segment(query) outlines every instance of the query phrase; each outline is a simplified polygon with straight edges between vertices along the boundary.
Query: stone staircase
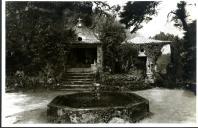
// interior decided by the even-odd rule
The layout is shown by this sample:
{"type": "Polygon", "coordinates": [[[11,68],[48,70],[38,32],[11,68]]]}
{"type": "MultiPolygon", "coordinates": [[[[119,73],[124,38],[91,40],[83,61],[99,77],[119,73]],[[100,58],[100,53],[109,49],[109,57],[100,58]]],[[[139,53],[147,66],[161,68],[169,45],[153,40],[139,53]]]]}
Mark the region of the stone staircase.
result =
{"type": "Polygon", "coordinates": [[[68,72],[65,74],[66,78],[63,83],[59,89],[60,90],[76,91],[90,91],[94,89],[93,82],[94,84],[94,73],[92,72],[68,72]]]}

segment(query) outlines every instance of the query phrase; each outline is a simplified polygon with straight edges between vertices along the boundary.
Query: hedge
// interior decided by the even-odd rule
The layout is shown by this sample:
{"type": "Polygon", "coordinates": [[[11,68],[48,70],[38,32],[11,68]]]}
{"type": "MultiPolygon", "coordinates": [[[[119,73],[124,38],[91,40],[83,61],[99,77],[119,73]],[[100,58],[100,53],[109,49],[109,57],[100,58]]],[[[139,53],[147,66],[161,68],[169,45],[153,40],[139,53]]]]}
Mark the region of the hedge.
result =
{"type": "Polygon", "coordinates": [[[107,74],[105,73],[100,76],[100,80],[98,81],[101,85],[101,90],[110,91],[123,91],[130,90],[134,91],[135,90],[140,90],[152,88],[152,85],[150,84],[145,83],[143,79],[136,79],[136,77],[132,75],[128,74],[117,74],[111,75],[113,74],[107,74]]]}

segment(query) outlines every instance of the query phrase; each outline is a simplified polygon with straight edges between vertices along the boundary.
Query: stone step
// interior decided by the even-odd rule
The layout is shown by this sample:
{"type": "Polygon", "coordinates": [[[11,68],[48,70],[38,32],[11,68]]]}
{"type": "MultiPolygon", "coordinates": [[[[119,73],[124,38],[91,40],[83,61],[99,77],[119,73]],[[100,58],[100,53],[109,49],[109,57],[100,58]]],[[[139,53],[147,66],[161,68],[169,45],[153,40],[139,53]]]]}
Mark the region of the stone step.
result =
{"type": "Polygon", "coordinates": [[[59,87],[61,87],[65,88],[63,87],[68,88],[78,88],[76,87],[81,88],[94,87],[92,84],[83,84],[85,85],[77,84],[64,84],[59,87]]]}
{"type": "Polygon", "coordinates": [[[82,90],[86,91],[93,90],[94,88],[93,84],[94,80],[94,73],[92,72],[67,72],[65,75],[64,84],[59,87],[60,90],[75,91],[79,91],[77,90],[84,91],[82,90]]]}
{"type": "Polygon", "coordinates": [[[90,72],[66,72],[67,75],[94,75],[96,73],[90,72]]]}
{"type": "Polygon", "coordinates": [[[96,75],[92,74],[66,74],[67,77],[94,77],[96,75]]]}
{"type": "Polygon", "coordinates": [[[93,79],[87,78],[89,79],[85,78],[84,79],[80,78],[82,79],[72,78],[68,78],[65,80],[70,81],[89,81],[93,82],[93,79]]]}
{"type": "Polygon", "coordinates": [[[77,72],[79,73],[75,72],[70,72],[72,73],[67,73],[65,77],[65,81],[70,82],[89,82],[87,81],[92,82],[93,82],[94,78],[94,74],[92,73],[85,73],[77,72]]]}
{"type": "Polygon", "coordinates": [[[90,91],[94,90],[94,86],[91,84],[82,84],[84,85],[78,84],[65,84],[61,86],[60,85],[57,89],[56,87],[57,90],[68,91],[90,91]]]}
{"type": "Polygon", "coordinates": [[[65,75],[65,77],[70,78],[94,78],[94,75],[83,75],[77,74],[79,75],[75,74],[77,75],[66,74],[68,75],[65,75]]]}
{"type": "Polygon", "coordinates": [[[85,91],[90,91],[94,90],[94,88],[88,87],[84,88],[78,87],[64,87],[60,88],[55,88],[58,90],[62,90],[75,91],[79,91],[77,90],[82,91],[82,90],[85,91]]]}
{"type": "Polygon", "coordinates": [[[71,91],[74,92],[72,91],[79,92],[88,92],[93,90],[94,89],[84,88],[56,88],[56,90],[61,91],[71,91]]]}
{"type": "Polygon", "coordinates": [[[94,82],[92,81],[66,81],[65,84],[81,84],[79,85],[88,84],[92,84],[94,82]]]}
{"type": "Polygon", "coordinates": [[[67,71],[70,72],[78,72],[76,73],[81,72],[86,72],[84,73],[89,72],[93,72],[91,68],[90,67],[88,68],[68,68],[67,71]]]}
{"type": "Polygon", "coordinates": [[[67,76],[64,78],[69,79],[94,79],[94,77],[90,76],[67,76]]]}

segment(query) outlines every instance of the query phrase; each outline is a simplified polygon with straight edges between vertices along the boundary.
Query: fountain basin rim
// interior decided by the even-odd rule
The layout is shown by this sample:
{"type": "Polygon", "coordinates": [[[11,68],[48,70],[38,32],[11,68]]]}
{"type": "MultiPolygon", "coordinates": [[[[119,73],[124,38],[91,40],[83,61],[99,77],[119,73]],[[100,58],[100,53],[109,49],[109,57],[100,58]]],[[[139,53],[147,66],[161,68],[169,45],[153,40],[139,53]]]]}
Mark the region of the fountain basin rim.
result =
{"type": "Polygon", "coordinates": [[[49,122],[56,123],[107,123],[114,117],[120,117],[125,119],[133,123],[138,121],[148,116],[150,112],[149,109],[149,100],[145,99],[145,98],[140,96],[137,94],[130,92],[100,92],[101,96],[98,100],[98,97],[89,99],[89,94],[93,94],[93,92],[85,92],[81,93],[77,92],[76,93],[61,95],[56,96],[47,106],[47,119],[49,122]],[[121,100],[125,100],[126,97],[126,102],[121,100]],[[79,97],[83,96],[85,97],[79,98],[79,97]],[[81,105],[79,105],[75,103],[79,103],[81,105]],[[116,103],[114,107],[114,104],[111,103],[116,103]],[[82,100],[84,102],[79,102],[82,100]],[[101,103],[99,103],[103,101],[105,102],[101,103]],[[88,105],[85,104],[87,103],[88,105]]]}
{"type": "Polygon", "coordinates": [[[145,102],[140,102],[138,103],[132,104],[132,103],[127,105],[119,106],[115,106],[111,107],[113,106],[109,107],[96,107],[82,108],[76,108],[65,106],[51,105],[46,105],[49,107],[64,108],[66,111],[67,109],[71,111],[76,111],[76,110],[80,111],[91,110],[100,110],[109,109],[116,108],[114,109],[125,108],[131,107],[141,104],[145,102]]]}
{"type": "MultiPolygon", "coordinates": [[[[46,106],[48,107],[52,107],[61,108],[67,110],[74,111],[78,111],[93,110],[100,110],[109,109],[116,108],[114,109],[125,108],[131,107],[147,102],[145,103],[149,104],[149,101],[141,96],[138,95],[134,93],[124,92],[115,92],[118,93],[123,93],[131,95],[133,95],[137,96],[143,100],[143,101],[136,103],[130,103],[126,105],[121,106],[117,106],[103,107],[90,107],[86,108],[88,107],[81,108],[69,107],[70,106],[59,105],[50,103],[46,106]]],[[[71,95],[76,94],[79,92],[75,92],[77,93],[67,94],[65,95],[71,95]]],[[[84,93],[92,93],[90,92],[81,92],[84,93]]],[[[112,93],[108,91],[109,92],[104,92],[107,93],[112,93]]],[[[59,95],[62,96],[66,96],[64,95],[59,95]]]]}

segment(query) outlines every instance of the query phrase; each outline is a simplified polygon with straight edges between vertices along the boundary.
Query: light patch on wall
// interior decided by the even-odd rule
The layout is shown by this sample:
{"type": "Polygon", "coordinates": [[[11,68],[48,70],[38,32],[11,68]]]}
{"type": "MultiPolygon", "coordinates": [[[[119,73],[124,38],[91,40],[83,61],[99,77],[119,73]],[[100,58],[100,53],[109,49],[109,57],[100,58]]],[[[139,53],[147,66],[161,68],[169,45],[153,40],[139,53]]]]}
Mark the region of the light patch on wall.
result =
{"type": "Polygon", "coordinates": [[[169,44],[165,45],[164,45],[161,50],[161,51],[163,55],[170,54],[171,54],[171,49],[169,44]]]}

